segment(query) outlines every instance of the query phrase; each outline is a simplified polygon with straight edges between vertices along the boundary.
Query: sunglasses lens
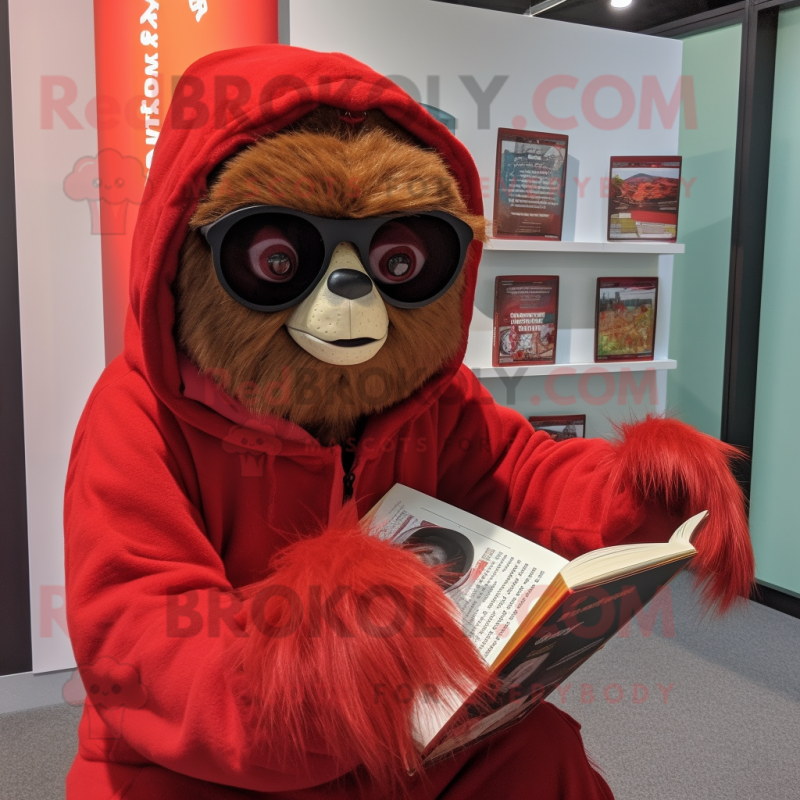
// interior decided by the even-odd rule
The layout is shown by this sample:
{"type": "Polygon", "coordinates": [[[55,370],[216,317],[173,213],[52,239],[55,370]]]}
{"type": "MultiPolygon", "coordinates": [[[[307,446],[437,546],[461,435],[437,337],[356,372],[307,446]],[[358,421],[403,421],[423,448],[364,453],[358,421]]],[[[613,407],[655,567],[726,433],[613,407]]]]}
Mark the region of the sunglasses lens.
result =
{"type": "Polygon", "coordinates": [[[310,222],[289,214],[266,213],[250,215],[239,221],[226,233],[221,245],[220,268],[231,290],[241,299],[258,306],[277,308],[293,303],[313,284],[319,273],[324,260],[325,248],[321,235],[310,222]]]}
{"type": "Polygon", "coordinates": [[[431,301],[448,287],[460,268],[462,247],[459,237],[452,225],[443,219],[431,216],[411,216],[385,222],[374,234],[370,247],[370,271],[382,293],[389,299],[401,304],[418,305],[431,301]]]}

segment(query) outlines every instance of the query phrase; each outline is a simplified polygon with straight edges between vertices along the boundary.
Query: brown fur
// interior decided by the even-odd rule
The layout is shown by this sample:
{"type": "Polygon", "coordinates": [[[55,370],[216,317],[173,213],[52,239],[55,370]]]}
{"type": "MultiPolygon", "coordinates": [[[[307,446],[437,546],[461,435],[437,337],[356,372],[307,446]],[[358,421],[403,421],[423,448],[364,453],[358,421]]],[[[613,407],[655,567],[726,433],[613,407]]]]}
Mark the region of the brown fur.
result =
{"type": "Polygon", "coordinates": [[[398,212],[439,210],[454,214],[471,225],[478,240],[485,241],[485,219],[469,214],[453,179],[439,155],[420,146],[378,112],[371,112],[366,122],[354,128],[339,121],[338,111],[322,108],[283,133],[261,140],[229,161],[192,218],[174,287],[177,310],[176,336],[179,344],[204,373],[212,374],[255,415],[276,414],[301,425],[326,444],[352,437],[359,419],[378,412],[408,397],[457,352],[463,341],[462,308],[464,273],[441,299],[422,308],[409,310],[387,306],[390,324],[388,340],[375,357],[360,365],[334,366],[315,359],[292,340],[284,325],[295,309],[270,314],[252,311],[233,300],[217,281],[209,248],[197,229],[235,209],[255,203],[286,206],[321,216],[337,218],[362,218],[398,212]],[[284,393],[276,391],[282,382],[284,393]]]}

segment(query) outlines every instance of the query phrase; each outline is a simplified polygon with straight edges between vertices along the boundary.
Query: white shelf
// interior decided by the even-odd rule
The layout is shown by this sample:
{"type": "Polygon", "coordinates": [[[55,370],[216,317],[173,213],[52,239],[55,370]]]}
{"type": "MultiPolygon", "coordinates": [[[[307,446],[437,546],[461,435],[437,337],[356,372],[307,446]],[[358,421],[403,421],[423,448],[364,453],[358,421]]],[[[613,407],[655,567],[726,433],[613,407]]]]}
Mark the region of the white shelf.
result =
{"type": "MultiPolygon", "coordinates": [[[[490,331],[475,331],[471,333],[463,363],[479,378],[496,378],[546,376],[554,374],[580,375],[592,370],[602,373],[619,373],[623,371],[671,370],[677,368],[677,361],[669,358],[658,358],[650,361],[644,360],[597,362],[586,360],[594,351],[594,329],[573,331],[570,340],[571,347],[566,347],[560,354],[561,359],[571,357],[577,360],[560,362],[555,364],[515,365],[504,367],[492,367],[492,336],[490,331]],[[574,371],[568,372],[563,369],[568,368],[574,371]]],[[[567,343],[562,341],[561,346],[567,343]]]]}
{"type": "Polygon", "coordinates": [[[502,378],[510,376],[517,377],[547,376],[555,373],[560,374],[579,375],[591,370],[601,370],[611,374],[624,371],[669,370],[677,368],[677,361],[673,359],[662,359],[650,361],[596,362],[567,363],[548,365],[525,365],[506,367],[495,367],[483,364],[471,364],[465,357],[465,365],[479,378],[502,378]],[[566,372],[563,368],[569,368],[575,372],[566,372]]]}
{"type": "Polygon", "coordinates": [[[636,241],[612,242],[587,242],[532,240],[492,239],[485,247],[486,252],[512,251],[521,252],[530,252],[535,251],[546,252],[586,253],[639,254],[661,255],[676,254],[681,254],[685,252],[685,245],[678,243],[648,242],[636,241]]]}

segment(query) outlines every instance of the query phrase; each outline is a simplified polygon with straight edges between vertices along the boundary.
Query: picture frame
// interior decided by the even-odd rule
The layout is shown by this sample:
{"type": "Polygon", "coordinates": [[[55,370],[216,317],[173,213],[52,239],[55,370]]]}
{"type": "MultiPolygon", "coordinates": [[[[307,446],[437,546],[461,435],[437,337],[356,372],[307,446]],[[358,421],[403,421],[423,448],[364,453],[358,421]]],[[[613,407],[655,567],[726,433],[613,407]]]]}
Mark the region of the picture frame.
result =
{"type": "Polygon", "coordinates": [[[550,416],[532,416],[527,419],[536,431],[542,431],[549,434],[554,441],[564,441],[576,438],[586,438],[586,415],[552,415],[550,416]]]}
{"type": "Polygon", "coordinates": [[[569,139],[567,135],[505,128],[498,128],[497,144],[493,228],[493,237],[503,239],[516,239],[561,241],[563,224],[564,201],[569,139]]]}
{"type": "Polygon", "coordinates": [[[594,362],[621,361],[654,361],[659,281],[657,277],[628,277],[602,278],[597,279],[594,362]]]}
{"type": "Polygon", "coordinates": [[[655,241],[673,243],[677,241],[678,217],[680,197],[682,156],[612,156],[610,161],[608,200],[607,241],[655,241]]]}
{"type": "Polygon", "coordinates": [[[519,366],[541,364],[555,364],[558,327],[559,276],[543,276],[517,275],[513,276],[498,276],[495,281],[492,360],[495,367],[519,366]]]}

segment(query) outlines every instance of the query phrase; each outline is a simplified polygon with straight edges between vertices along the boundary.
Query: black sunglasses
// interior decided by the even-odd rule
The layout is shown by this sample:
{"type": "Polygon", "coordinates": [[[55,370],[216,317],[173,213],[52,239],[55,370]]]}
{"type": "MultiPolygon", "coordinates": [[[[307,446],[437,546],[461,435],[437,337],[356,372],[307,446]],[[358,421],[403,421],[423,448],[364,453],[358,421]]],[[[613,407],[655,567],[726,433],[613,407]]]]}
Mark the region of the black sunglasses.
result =
{"type": "MultiPolygon", "coordinates": [[[[399,308],[417,308],[435,301],[449,289],[462,269],[473,233],[469,225],[452,215],[437,211],[356,219],[335,219],[319,217],[288,208],[259,205],[232,211],[200,230],[211,248],[217,277],[227,292],[242,305],[257,311],[279,311],[297,305],[312,292],[327,270],[334,251],[339,244],[349,242],[357,249],[362,264],[386,302],[399,308]]],[[[331,280],[338,270],[328,278],[332,290],[337,283],[331,280]]]]}

